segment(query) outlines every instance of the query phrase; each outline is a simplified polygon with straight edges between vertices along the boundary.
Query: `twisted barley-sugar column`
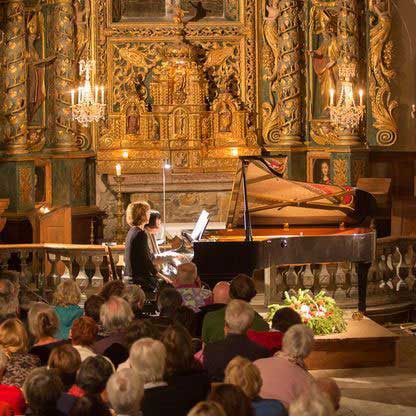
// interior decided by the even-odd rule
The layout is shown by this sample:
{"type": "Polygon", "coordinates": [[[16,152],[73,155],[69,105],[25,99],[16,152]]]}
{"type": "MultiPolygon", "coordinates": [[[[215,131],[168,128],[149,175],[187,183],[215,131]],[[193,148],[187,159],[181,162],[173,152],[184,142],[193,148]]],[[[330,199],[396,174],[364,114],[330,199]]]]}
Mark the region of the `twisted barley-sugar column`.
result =
{"type": "Polygon", "coordinates": [[[27,152],[27,93],[26,72],[25,49],[25,33],[24,2],[21,0],[11,1],[7,2],[6,7],[5,41],[4,50],[5,78],[4,82],[5,94],[3,106],[3,111],[6,121],[4,129],[5,139],[5,152],[8,154],[18,154],[27,152]]]}
{"type": "MultiPolygon", "coordinates": [[[[356,83],[359,72],[359,25],[358,4],[357,0],[338,0],[338,29],[337,34],[340,52],[338,66],[342,63],[346,63],[355,64],[356,68],[356,73],[352,81],[356,83]]],[[[347,129],[339,127],[339,133],[340,145],[351,146],[359,146],[361,143],[358,133],[358,128],[352,129],[347,129]]]]}
{"type": "Polygon", "coordinates": [[[71,127],[70,90],[74,87],[75,71],[75,43],[74,9],[71,0],[57,0],[54,5],[52,25],[52,33],[54,41],[54,53],[56,56],[54,63],[54,77],[53,86],[54,108],[54,134],[50,144],[51,151],[59,152],[68,152],[78,150],[75,143],[75,134],[71,127]]]}
{"type": "Polygon", "coordinates": [[[279,15],[278,19],[279,41],[278,85],[278,93],[281,107],[279,119],[280,136],[279,140],[279,144],[284,145],[301,145],[301,100],[300,37],[299,4],[297,0],[281,0],[279,4],[279,15]]]}

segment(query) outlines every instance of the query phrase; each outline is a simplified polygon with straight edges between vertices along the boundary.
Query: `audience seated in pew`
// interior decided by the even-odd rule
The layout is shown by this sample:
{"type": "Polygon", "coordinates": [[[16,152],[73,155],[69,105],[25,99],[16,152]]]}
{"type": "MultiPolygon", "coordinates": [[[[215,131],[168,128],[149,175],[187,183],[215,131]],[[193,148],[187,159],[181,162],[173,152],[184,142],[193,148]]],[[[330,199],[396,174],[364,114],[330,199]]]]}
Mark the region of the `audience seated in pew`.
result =
{"type": "Polygon", "coordinates": [[[63,384],[65,392],[69,390],[75,383],[77,373],[81,365],[81,358],[79,353],[72,345],[68,344],[64,344],[53,349],[49,357],[47,365],[49,369],[54,369],[60,378],[63,384]]]}
{"type": "Polygon", "coordinates": [[[144,318],[143,311],[144,306],[146,298],[145,293],[140,286],[133,284],[129,284],[125,286],[124,290],[121,295],[122,298],[128,302],[132,310],[134,315],[134,319],[140,319],[144,318]]]}
{"type": "Polygon", "coordinates": [[[188,414],[188,416],[227,416],[224,410],[220,404],[216,402],[211,400],[211,401],[206,400],[206,401],[199,402],[198,404],[194,406],[188,414]]]}
{"type": "Polygon", "coordinates": [[[150,321],[155,325],[156,325],[161,332],[174,322],[174,317],[177,311],[182,305],[183,302],[180,294],[177,290],[172,287],[164,287],[160,292],[157,299],[157,303],[159,315],[150,317],[150,321]]]}
{"type": "Polygon", "coordinates": [[[305,391],[295,400],[291,403],[289,412],[290,416],[335,416],[335,410],[328,396],[323,393],[317,388],[314,386],[309,389],[305,391]]]}
{"type": "Polygon", "coordinates": [[[250,400],[242,390],[241,388],[235,385],[231,384],[218,384],[220,385],[213,386],[212,390],[208,397],[209,400],[216,402],[223,408],[227,416],[255,416],[254,410],[250,400]]]}
{"type": "Polygon", "coordinates": [[[2,271],[1,275],[0,284],[0,324],[10,318],[19,318],[19,302],[18,295],[19,297],[18,277],[16,277],[16,273],[12,272],[2,271]]]}
{"type": "Polygon", "coordinates": [[[77,350],[80,355],[81,361],[84,361],[86,358],[97,355],[94,351],[94,343],[96,342],[98,333],[98,326],[93,319],[87,316],[83,316],[74,321],[70,332],[70,336],[73,347],[77,350]]]}
{"type": "MultiPolygon", "coordinates": [[[[224,332],[225,307],[216,311],[210,312],[204,317],[202,332],[202,339],[205,344],[218,341],[223,340],[225,335],[224,332]]],[[[233,279],[230,285],[230,289],[229,294],[231,299],[241,300],[250,303],[256,294],[253,279],[246,275],[240,274],[233,279]]],[[[254,318],[252,322],[251,328],[257,331],[269,331],[269,326],[265,320],[256,312],[254,312],[254,318]]]]}

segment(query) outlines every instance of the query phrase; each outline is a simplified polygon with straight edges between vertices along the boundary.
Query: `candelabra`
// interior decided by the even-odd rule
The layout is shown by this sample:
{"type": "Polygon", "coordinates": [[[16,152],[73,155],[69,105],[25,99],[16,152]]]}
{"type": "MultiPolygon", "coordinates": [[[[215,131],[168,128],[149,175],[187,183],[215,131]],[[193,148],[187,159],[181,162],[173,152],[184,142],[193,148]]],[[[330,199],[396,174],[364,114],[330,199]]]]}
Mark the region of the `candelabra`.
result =
{"type": "Polygon", "coordinates": [[[356,65],[353,63],[342,63],[339,67],[339,77],[341,81],[340,95],[335,106],[335,89],[330,89],[330,104],[329,108],[331,121],[343,129],[352,130],[358,127],[364,115],[365,107],[363,104],[363,90],[359,90],[360,103],[357,105],[354,98],[353,84],[351,80],[355,77],[356,71],[356,65]]]}
{"type": "Polygon", "coordinates": [[[117,184],[117,207],[116,216],[117,220],[116,239],[117,244],[123,244],[125,237],[125,231],[123,225],[123,219],[124,211],[121,186],[125,178],[119,174],[121,170],[117,169],[117,175],[113,177],[117,184]]]}
{"type": "Polygon", "coordinates": [[[91,75],[92,71],[95,70],[95,60],[81,60],[79,63],[79,70],[80,76],[85,75],[84,85],[78,87],[77,102],[75,102],[75,90],[71,90],[71,107],[72,119],[79,122],[82,126],[86,127],[93,121],[99,121],[100,119],[104,119],[105,115],[104,90],[104,86],[92,86],[91,75]],[[99,89],[101,93],[100,101],[99,99],[99,89]]]}

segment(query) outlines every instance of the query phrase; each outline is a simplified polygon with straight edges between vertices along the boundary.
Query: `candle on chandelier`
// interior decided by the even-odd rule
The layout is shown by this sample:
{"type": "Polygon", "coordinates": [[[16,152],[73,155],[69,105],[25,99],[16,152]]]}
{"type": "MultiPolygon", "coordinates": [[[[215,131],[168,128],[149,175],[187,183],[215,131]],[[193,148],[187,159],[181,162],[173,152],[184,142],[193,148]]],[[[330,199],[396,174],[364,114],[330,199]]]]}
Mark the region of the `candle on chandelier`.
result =
{"type": "Polygon", "coordinates": [[[330,106],[334,106],[334,103],[335,91],[332,87],[330,90],[330,106]]]}
{"type": "Polygon", "coordinates": [[[116,164],[116,174],[119,178],[121,175],[121,166],[120,164],[116,164]]]}
{"type": "Polygon", "coordinates": [[[104,104],[104,86],[101,86],[101,103],[104,104]]]}
{"type": "Polygon", "coordinates": [[[75,102],[75,92],[73,88],[71,91],[71,105],[74,106],[75,102]]]}
{"type": "Polygon", "coordinates": [[[359,91],[360,105],[361,107],[363,104],[363,98],[364,92],[361,88],[359,91]]]}

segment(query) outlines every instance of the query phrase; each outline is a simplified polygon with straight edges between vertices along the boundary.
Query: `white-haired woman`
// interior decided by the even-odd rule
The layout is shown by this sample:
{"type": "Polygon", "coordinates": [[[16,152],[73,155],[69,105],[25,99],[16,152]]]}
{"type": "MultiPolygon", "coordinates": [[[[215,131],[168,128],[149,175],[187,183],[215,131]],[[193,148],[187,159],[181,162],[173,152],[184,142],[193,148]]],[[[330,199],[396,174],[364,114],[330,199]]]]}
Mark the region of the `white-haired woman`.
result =
{"type": "Polygon", "coordinates": [[[308,372],[304,363],[304,359],[311,353],[314,341],[313,331],[300,323],[291,327],[284,335],[282,346],[282,350],[278,352],[272,357],[258,360],[254,363],[260,371],[263,384],[260,392],[260,396],[265,399],[274,399],[282,402],[287,407],[302,393],[313,384],[313,378],[308,372]]]}

